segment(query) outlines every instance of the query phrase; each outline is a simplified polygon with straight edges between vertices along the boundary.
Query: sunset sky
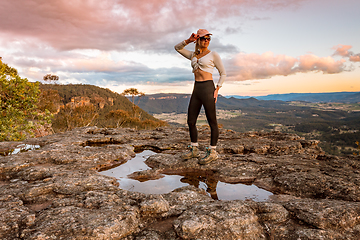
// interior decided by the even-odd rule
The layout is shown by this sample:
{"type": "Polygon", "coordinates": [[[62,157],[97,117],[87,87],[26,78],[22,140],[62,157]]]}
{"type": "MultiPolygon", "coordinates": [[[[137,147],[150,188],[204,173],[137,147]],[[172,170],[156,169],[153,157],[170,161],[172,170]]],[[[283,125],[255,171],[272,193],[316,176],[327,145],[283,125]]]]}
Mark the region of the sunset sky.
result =
{"type": "MultiPolygon", "coordinates": [[[[2,0],[0,6],[0,54],[2,61],[19,70],[20,76],[25,77],[32,81],[39,81],[48,73],[59,75],[61,84],[75,83],[90,84],[108,88],[120,93],[127,88],[134,87],[148,94],[173,92],[180,93],[191,93],[194,79],[191,70],[190,61],[179,55],[174,49],[174,45],[186,39],[200,28],[205,28],[213,34],[209,49],[219,52],[228,76],[220,91],[222,95],[256,96],[280,93],[296,93],[360,91],[360,0],[196,0],[104,0],[100,1],[88,0],[2,0]]],[[[186,49],[193,50],[195,44],[189,44],[186,49]]],[[[218,75],[214,73],[214,81],[218,81],[218,75]]]]}

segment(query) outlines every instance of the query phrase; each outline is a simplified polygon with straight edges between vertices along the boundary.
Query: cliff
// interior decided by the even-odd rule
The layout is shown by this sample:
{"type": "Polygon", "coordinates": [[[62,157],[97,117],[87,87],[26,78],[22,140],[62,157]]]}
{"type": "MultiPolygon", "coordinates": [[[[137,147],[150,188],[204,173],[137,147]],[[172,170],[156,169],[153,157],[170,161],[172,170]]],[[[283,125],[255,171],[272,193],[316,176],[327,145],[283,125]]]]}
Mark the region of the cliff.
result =
{"type": "Polygon", "coordinates": [[[42,97],[40,102],[43,110],[47,109],[54,113],[54,117],[52,120],[52,129],[56,132],[62,132],[70,130],[76,127],[90,126],[107,127],[128,127],[144,129],[145,128],[154,128],[154,126],[164,126],[166,123],[159,120],[133,104],[125,97],[108,89],[103,88],[92,85],[73,84],[65,85],[41,84],[40,88],[42,92],[42,97]]]}
{"type": "MultiPolygon", "coordinates": [[[[360,232],[360,160],[359,156],[347,157],[337,157],[324,154],[315,141],[306,141],[295,135],[274,132],[268,133],[255,132],[249,133],[239,133],[222,128],[218,146],[219,160],[204,166],[198,164],[196,158],[185,162],[180,159],[188,144],[188,131],[184,128],[159,128],[154,130],[108,129],[89,127],[24,141],[27,146],[38,146],[33,150],[0,156],[0,239],[7,239],[210,239],[358,239],[360,232]],[[206,176],[226,183],[242,183],[253,184],[275,194],[269,200],[261,202],[250,200],[215,201],[203,190],[190,185],[164,194],[147,194],[128,191],[121,188],[115,178],[102,175],[99,170],[122,164],[134,157],[135,151],[149,149],[159,152],[145,160],[150,169],[135,173],[133,177],[140,179],[153,179],[165,173],[174,173],[204,172],[206,176]]],[[[207,146],[210,132],[208,128],[202,127],[199,131],[201,150],[207,146]]],[[[1,142],[0,152],[9,153],[21,143],[1,142]]]]}

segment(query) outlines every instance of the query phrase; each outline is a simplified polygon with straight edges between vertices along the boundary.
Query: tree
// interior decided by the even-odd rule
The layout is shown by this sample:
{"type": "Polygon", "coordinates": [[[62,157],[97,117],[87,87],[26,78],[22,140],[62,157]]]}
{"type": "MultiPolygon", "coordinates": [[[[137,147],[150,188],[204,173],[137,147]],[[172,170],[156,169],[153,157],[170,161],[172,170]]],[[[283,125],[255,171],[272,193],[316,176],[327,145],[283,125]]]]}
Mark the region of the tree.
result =
{"type": "Polygon", "coordinates": [[[25,78],[21,78],[18,74],[17,70],[4,63],[0,60],[0,141],[16,141],[25,139],[28,135],[33,136],[36,128],[47,123],[41,120],[49,121],[49,112],[40,112],[37,107],[40,92],[38,83],[31,83],[25,78]]]}
{"type": "Polygon", "coordinates": [[[44,81],[47,81],[51,83],[55,83],[59,80],[59,76],[50,74],[46,74],[43,78],[44,81]]]}
{"type": "Polygon", "coordinates": [[[1,59],[3,58],[0,58],[0,74],[3,75],[3,74],[7,76],[10,76],[6,78],[8,78],[11,76],[18,76],[18,73],[16,69],[8,66],[7,64],[3,63],[1,59]]]}
{"type": "Polygon", "coordinates": [[[140,98],[143,96],[145,96],[145,94],[146,93],[140,92],[135,88],[131,88],[124,90],[122,94],[124,96],[129,96],[129,94],[132,98],[132,102],[135,106],[136,105],[135,102],[135,97],[137,96],[139,97],[138,102],[138,103],[140,102],[140,98]]]}
{"type": "Polygon", "coordinates": [[[73,129],[77,127],[85,127],[90,126],[99,115],[95,108],[92,104],[90,105],[81,105],[79,106],[65,105],[56,116],[53,122],[55,128],[64,131],[68,131],[73,129]]]}
{"type": "Polygon", "coordinates": [[[130,117],[128,112],[123,110],[114,110],[112,111],[111,111],[105,116],[109,119],[110,125],[115,125],[113,126],[117,128],[119,128],[120,127],[129,120],[129,116],[130,117]],[[113,124],[111,120],[115,121],[115,123],[113,124]]]}
{"type": "Polygon", "coordinates": [[[60,109],[61,102],[61,98],[57,90],[47,89],[41,89],[39,97],[39,101],[38,106],[39,110],[45,112],[46,109],[52,113],[57,113],[60,109]]]}
{"type": "Polygon", "coordinates": [[[132,99],[133,107],[134,117],[136,117],[137,104],[139,104],[140,100],[141,97],[146,95],[144,94],[146,93],[140,92],[135,88],[130,88],[125,90],[124,90],[122,94],[124,96],[128,96],[130,95],[132,99]],[[135,104],[135,99],[136,95],[138,98],[138,102],[139,103],[135,104]]]}

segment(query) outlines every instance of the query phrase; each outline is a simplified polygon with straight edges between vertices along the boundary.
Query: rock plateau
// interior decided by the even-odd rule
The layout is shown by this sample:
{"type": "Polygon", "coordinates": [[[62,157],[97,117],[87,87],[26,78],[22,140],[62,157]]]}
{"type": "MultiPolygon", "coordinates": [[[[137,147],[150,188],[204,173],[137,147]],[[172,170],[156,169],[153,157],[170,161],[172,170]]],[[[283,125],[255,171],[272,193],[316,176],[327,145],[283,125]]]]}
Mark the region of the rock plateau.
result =
{"type": "MultiPolygon", "coordinates": [[[[326,155],[317,145],[318,141],[307,141],[295,135],[276,132],[266,133],[256,132],[242,133],[221,129],[218,147],[219,160],[204,166],[198,164],[196,159],[182,161],[180,157],[187,147],[189,139],[187,129],[166,127],[153,130],[115,129],[104,129],[89,127],[19,142],[0,142],[0,152],[8,152],[19,144],[40,145],[40,149],[0,156],[0,239],[29,239],[33,240],[54,239],[124,239],[133,240],[152,239],[269,239],[283,240],[360,239],[360,160],[359,156],[341,157],[326,155]],[[124,163],[134,157],[136,152],[149,148],[158,153],[148,158],[145,163],[152,169],[134,173],[131,177],[141,179],[156,179],[166,172],[182,175],[189,173],[201,173],[208,178],[227,183],[240,183],[253,184],[275,194],[269,200],[262,202],[247,200],[218,201],[213,199],[202,189],[189,185],[165,194],[146,194],[123,190],[115,178],[102,175],[99,171],[124,163]]],[[[201,151],[207,146],[210,132],[207,127],[199,127],[201,151]]]]}

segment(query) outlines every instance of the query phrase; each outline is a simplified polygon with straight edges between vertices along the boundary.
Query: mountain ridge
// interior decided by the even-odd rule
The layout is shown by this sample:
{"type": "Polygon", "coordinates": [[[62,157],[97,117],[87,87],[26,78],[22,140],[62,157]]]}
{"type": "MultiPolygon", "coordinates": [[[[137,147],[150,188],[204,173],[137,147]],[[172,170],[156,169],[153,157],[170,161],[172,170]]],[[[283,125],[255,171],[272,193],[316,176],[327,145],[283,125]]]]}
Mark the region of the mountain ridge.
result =
{"type": "MultiPolygon", "coordinates": [[[[174,112],[179,113],[187,113],[187,110],[191,95],[189,94],[165,93],[167,94],[156,94],[146,95],[142,97],[139,102],[139,107],[147,112],[151,114],[172,113],[174,112]]],[[[280,109],[289,104],[283,101],[269,100],[259,100],[252,97],[244,99],[238,99],[233,97],[229,98],[219,95],[217,103],[217,109],[228,110],[239,110],[243,108],[253,107],[268,108],[274,108],[274,105],[280,109]]],[[[135,101],[139,101],[136,98],[135,101]]]]}
{"type": "MultiPolygon", "coordinates": [[[[360,102],[360,92],[331,92],[329,93],[326,92],[322,93],[296,93],[276,94],[272,94],[264,96],[251,96],[254,98],[261,100],[269,100],[290,101],[302,101],[315,103],[322,102],[330,102],[349,103],[353,103],[360,102]]],[[[238,99],[242,99],[251,98],[248,96],[230,95],[224,97],[229,98],[233,97],[238,99]]]]}
{"type": "MultiPolygon", "coordinates": [[[[120,125],[131,127],[154,127],[151,125],[161,125],[164,123],[154,117],[146,111],[133,105],[133,103],[127,98],[118,93],[114,92],[109,89],[99,87],[94,85],[76,84],[67,85],[41,84],[40,89],[44,92],[51,90],[58,94],[61,100],[58,104],[56,113],[52,122],[52,127],[58,131],[68,130],[74,126],[68,126],[70,122],[75,126],[79,127],[78,121],[86,118],[89,125],[91,123],[99,127],[112,127],[120,125]],[[83,109],[76,111],[70,110],[76,107],[83,107],[83,109]],[[79,119],[75,119],[75,117],[79,117],[79,119]]],[[[46,99],[51,102],[55,102],[51,95],[46,99]]]]}

